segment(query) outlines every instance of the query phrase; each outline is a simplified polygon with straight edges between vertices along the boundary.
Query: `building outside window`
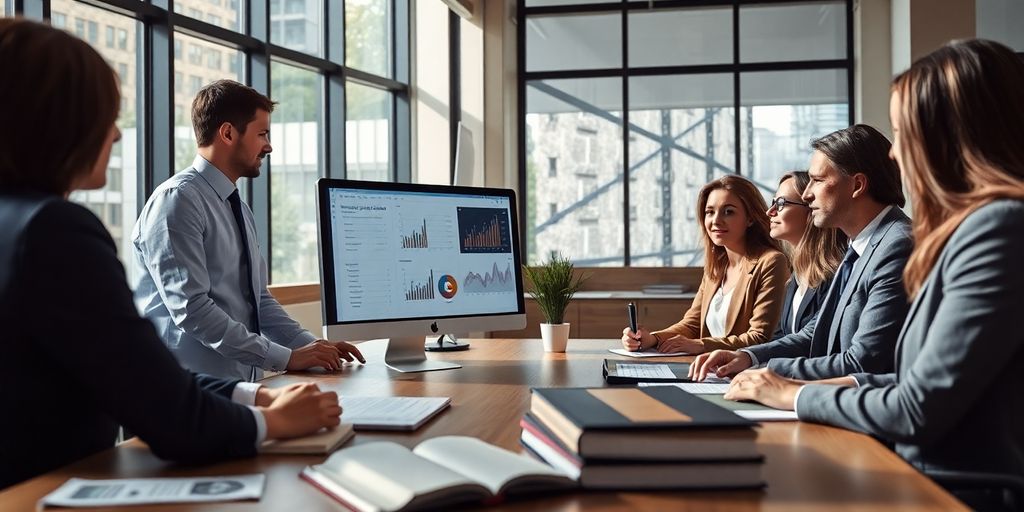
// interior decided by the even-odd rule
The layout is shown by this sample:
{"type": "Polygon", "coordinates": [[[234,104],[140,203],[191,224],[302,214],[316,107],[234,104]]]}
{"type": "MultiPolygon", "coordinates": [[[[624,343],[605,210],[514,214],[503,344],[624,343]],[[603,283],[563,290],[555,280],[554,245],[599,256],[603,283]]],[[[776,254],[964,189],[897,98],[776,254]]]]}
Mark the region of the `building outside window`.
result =
{"type": "MultiPolygon", "coordinates": [[[[408,52],[392,44],[399,33],[407,40],[409,27],[397,22],[409,19],[406,2],[400,17],[389,0],[354,0],[332,3],[325,8],[345,10],[326,20],[324,0],[267,0],[266,8],[269,42],[252,38],[246,27],[259,25],[261,20],[249,20],[254,4],[235,0],[175,0],[174,11],[205,23],[188,26],[187,33],[177,30],[176,17],[152,11],[162,9],[157,3],[139,2],[136,10],[130,2],[99,0],[47,0],[52,25],[68,29],[97,49],[119,74],[122,98],[118,123],[123,139],[113,147],[104,188],[74,193],[70,199],[82,203],[99,216],[117,244],[123,262],[133,253],[129,234],[141,205],[153,188],[174,173],[189,166],[197,150],[191,120],[191,103],[198,89],[219,78],[247,81],[281,103],[271,120],[275,151],[264,177],[238,182],[243,196],[266,223],[257,226],[267,257],[273,284],[318,279],[313,182],[323,175],[388,180],[409,176],[408,52]],[[345,82],[346,70],[336,63],[360,64],[360,82],[345,82]],[[332,40],[336,47],[328,47],[328,28],[344,32],[332,40]],[[325,121],[341,116],[342,122],[330,132],[325,121]],[[171,153],[159,146],[169,138],[175,142],[171,153]],[[370,20],[347,28],[341,20],[370,20]],[[159,50],[172,48],[171,63],[159,50]],[[152,44],[137,45],[144,34],[152,44]],[[162,27],[165,31],[146,32],[151,26],[162,27]],[[281,56],[278,45],[293,50],[281,56]],[[402,68],[396,80],[396,61],[402,68]],[[208,24],[227,30],[209,30],[208,24]],[[405,133],[396,145],[396,133],[405,133]]],[[[4,15],[21,15],[22,3],[5,2],[4,15]]]]}
{"type": "Polygon", "coordinates": [[[523,0],[519,29],[523,31],[525,67],[519,78],[526,109],[521,118],[525,135],[520,150],[524,242],[528,263],[536,263],[557,249],[581,266],[702,266],[701,228],[695,220],[696,193],[708,180],[735,172],[754,181],[768,199],[775,191],[778,177],[789,170],[806,169],[811,151],[808,141],[849,125],[853,57],[848,36],[851,0],[820,0],[781,2],[739,1],[730,5],[689,6],[678,3],[596,3],[575,11],[572,5],[544,0],[523,0]],[[559,210],[551,213],[550,204],[567,196],[577,200],[558,202],[559,210]],[[581,231],[588,240],[601,239],[602,243],[576,242],[581,231]]]}

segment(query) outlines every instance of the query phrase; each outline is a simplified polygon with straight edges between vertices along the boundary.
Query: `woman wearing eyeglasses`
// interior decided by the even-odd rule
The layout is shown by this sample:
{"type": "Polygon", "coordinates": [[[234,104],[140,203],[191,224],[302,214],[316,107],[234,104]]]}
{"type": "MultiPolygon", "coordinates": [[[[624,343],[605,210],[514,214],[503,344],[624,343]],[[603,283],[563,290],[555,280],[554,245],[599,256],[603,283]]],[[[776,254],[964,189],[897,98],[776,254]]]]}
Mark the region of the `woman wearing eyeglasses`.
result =
{"type": "Polygon", "coordinates": [[[735,175],[727,175],[704,186],[698,195],[698,216],[701,220],[705,252],[705,269],[702,281],[691,306],[681,321],[667,328],[652,332],[639,328],[635,333],[628,327],[623,330],[622,342],[628,351],[654,349],[663,352],[682,352],[697,354],[717,349],[736,349],[769,341],[780,319],[789,272],[789,262],[778,241],[770,237],[768,218],[763,213],[767,208],[761,193],[751,181],[735,175]]]}
{"type": "Polygon", "coordinates": [[[816,227],[810,220],[810,209],[801,197],[810,180],[807,171],[792,171],[781,177],[775,198],[767,211],[769,219],[771,237],[782,242],[791,256],[793,265],[793,275],[787,285],[781,320],[771,339],[777,339],[797,331],[813,319],[822,305],[832,277],[842,260],[847,243],[847,237],[838,229],[816,227]]]}

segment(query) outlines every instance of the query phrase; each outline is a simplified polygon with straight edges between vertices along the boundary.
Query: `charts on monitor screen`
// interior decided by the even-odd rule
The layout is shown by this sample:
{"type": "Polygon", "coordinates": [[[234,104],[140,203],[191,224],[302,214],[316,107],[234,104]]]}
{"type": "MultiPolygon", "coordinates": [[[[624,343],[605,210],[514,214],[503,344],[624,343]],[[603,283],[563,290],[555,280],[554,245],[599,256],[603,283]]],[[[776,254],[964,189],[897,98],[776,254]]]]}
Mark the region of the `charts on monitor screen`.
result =
{"type": "Polygon", "coordinates": [[[510,201],[503,197],[333,188],[330,195],[335,267],[344,278],[335,282],[338,321],[356,322],[379,319],[430,318],[517,312],[518,304],[512,243],[510,201]]]}

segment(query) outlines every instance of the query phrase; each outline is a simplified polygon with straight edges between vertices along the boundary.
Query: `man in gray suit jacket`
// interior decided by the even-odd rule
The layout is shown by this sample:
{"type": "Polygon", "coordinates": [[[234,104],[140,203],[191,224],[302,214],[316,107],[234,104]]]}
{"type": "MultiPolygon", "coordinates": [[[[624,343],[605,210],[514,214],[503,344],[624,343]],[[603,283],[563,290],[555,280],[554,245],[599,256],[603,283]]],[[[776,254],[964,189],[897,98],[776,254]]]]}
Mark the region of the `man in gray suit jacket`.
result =
{"type": "Polygon", "coordinates": [[[851,241],[845,258],[837,271],[818,316],[800,331],[764,344],[733,351],[715,351],[698,357],[690,369],[692,379],[703,380],[711,371],[722,377],[732,376],[755,365],[766,365],[780,375],[807,380],[825,379],[856,373],[887,373],[892,371],[895,341],[909,306],[901,277],[912,247],[909,219],[898,209],[905,204],[898,168],[888,155],[892,144],[879,132],[868,125],[856,125],[832,133],[812,142],[814,150],[809,169],[811,181],[802,198],[810,205],[813,223],[820,228],[840,228],[851,241]]]}

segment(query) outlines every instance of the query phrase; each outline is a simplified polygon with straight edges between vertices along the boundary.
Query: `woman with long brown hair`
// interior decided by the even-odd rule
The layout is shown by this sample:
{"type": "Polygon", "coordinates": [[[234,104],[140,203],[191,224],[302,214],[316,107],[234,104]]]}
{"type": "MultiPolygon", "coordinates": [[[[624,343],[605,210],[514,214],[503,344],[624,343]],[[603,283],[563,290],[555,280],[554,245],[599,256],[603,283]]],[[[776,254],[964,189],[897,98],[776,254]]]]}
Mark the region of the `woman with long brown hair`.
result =
{"type": "Polygon", "coordinates": [[[770,235],[781,242],[792,259],[793,273],[787,285],[781,320],[771,339],[777,339],[800,330],[815,318],[822,306],[832,279],[843,258],[848,239],[838,228],[819,228],[811,222],[809,205],[803,201],[802,196],[810,181],[809,173],[805,171],[792,171],[784,174],[780,179],[776,195],[767,211],[770,225],[770,235]]]}
{"type": "Polygon", "coordinates": [[[255,455],[263,439],[299,436],[338,424],[340,409],[335,393],[322,393],[313,384],[299,384],[276,390],[185,372],[158,337],[152,324],[138,315],[111,237],[94,213],[67,200],[71,191],[104,187],[111,147],[121,136],[115,124],[121,99],[116,75],[102,57],[86,43],[61,30],[22,19],[0,19],[0,97],[5,101],[0,133],[0,251],[0,340],[6,368],[0,374],[0,400],[5,404],[5,419],[0,424],[0,489],[113,446],[120,425],[137,434],[160,458],[191,463],[255,455]]]}
{"type": "Polygon", "coordinates": [[[912,201],[915,247],[905,269],[904,283],[913,302],[897,345],[895,374],[859,375],[806,385],[763,370],[747,371],[736,377],[726,398],[759,400],[775,407],[794,408],[801,419],[852,428],[894,442],[897,453],[926,472],[953,470],[1024,476],[1024,363],[1024,333],[1019,324],[1024,295],[1024,273],[1019,269],[1024,246],[1024,64],[1010,49],[988,40],[955,41],[920,59],[893,81],[890,112],[895,138],[892,155],[900,167],[912,201]]]}
{"type": "Polygon", "coordinates": [[[705,258],[704,276],[691,306],[681,321],[664,329],[652,332],[639,328],[635,333],[628,327],[623,331],[622,342],[627,349],[633,351],[655,348],[662,352],[684,352],[696,354],[722,348],[736,349],[768,341],[780,318],[789,270],[788,260],[777,241],[770,236],[768,217],[763,214],[767,207],[761,193],[751,181],[736,175],[727,175],[703,186],[698,195],[698,216],[701,220],[705,258]]]}

